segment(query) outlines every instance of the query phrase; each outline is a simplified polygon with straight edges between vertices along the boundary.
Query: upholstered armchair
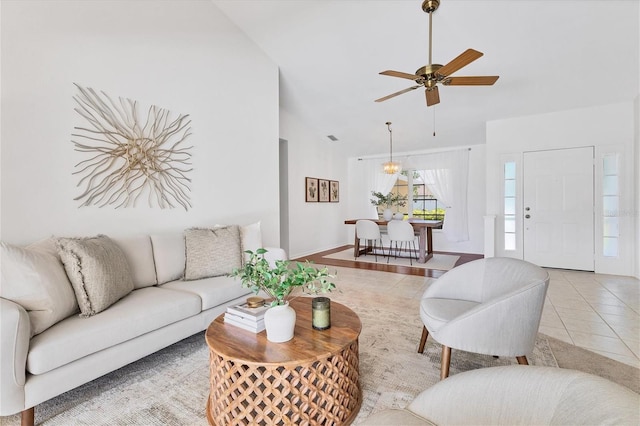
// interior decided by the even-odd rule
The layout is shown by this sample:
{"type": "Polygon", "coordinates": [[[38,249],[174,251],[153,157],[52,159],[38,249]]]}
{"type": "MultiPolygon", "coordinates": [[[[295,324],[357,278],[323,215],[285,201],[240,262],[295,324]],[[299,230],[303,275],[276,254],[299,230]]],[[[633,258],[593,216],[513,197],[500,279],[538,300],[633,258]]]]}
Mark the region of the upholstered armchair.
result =
{"type": "Polygon", "coordinates": [[[452,348],[477,353],[497,356],[516,357],[520,364],[528,364],[526,357],[533,350],[549,282],[549,275],[545,270],[529,262],[511,258],[487,258],[466,263],[447,272],[429,287],[423,295],[420,306],[420,316],[424,325],[418,351],[422,354],[428,335],[442,345],[441,380],[448,376],[452,348]]]}

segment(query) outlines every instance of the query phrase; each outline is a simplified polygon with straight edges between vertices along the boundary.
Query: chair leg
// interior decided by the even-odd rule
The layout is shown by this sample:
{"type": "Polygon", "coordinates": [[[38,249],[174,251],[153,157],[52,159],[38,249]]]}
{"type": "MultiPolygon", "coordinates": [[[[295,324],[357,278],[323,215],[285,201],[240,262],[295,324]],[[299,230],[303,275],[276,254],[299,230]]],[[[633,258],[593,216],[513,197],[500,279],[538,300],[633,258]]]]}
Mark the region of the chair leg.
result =
{"type": "Polygon", "coordinates": [[[449,373],[450,364],[451,356],[451,348],[443,345],[442,347],[441,368],[441,380],[442,380],[448,377],[449,373]]]}
{"type": "Polygon", "coordinates": [[[421,337],[418,350],[418,353],[423,353],[428,336],[428,331],[426,328],[426,326],[423,326],[422,336],[421,337]]]}
{"type": "Polygon", "coordinates": [[[29,409],[25,410],[21,412],[21,426],[34,426],[35,408],[36,407],[32,407],[29,409]]]}
{"type": "Polygon", "coordinates": [[[523,365],[529,365],[526,356],[517,356],[516,358],[518,362],[518,364],[523,365]]]}
{"type": "Polygon", "coordinates": [[[413,249],[415,256],[416,262],[417,260],[418,262],[419,252],[415,245],[415,241],[412,241],[413,249]]]}

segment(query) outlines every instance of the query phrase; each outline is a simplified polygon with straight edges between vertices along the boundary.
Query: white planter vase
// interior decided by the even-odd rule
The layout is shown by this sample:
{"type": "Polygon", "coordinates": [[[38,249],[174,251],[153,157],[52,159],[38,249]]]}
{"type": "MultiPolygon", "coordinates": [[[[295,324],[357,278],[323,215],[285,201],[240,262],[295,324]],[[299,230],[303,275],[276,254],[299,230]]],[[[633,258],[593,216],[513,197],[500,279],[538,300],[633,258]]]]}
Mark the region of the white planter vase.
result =
{"type": "Polygon", "coordinates": [[[284,305],[279,305],[272,307],[265,312],[264,321],[267,335],[267,339],[271,342],[278,343],[289,341],[293,338],[296,319],[296,313],[294,309],[289,306],[288,302],[284,305]]]}
{"type": "Polygon", "coordinates": [[[399,212],[398,212],[393,215],[393,219],[398,220],[403,220],[404,216],[404,214],[399,212]]]}
{"type": "Polygon", "coordinates": [[[388,221],[392,220],[393,216],[393,213],[391,209],[388,208],[383,211],[383,216],[384,220],[388,221]]]}

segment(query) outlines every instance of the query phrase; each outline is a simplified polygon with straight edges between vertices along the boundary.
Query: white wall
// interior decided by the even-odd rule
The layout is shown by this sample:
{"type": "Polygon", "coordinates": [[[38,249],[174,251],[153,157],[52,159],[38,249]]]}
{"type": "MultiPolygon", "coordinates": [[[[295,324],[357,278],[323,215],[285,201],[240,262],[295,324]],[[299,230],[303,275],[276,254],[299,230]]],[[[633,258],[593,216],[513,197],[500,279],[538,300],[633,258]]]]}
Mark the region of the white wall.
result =
{"type": "Polygon", "coordinates": [[[634,191],[635,197],[635,207],[633,216],[635,221],[635,254],[634,258],[635,266],[634,276],[640,280],[640,95],[636,97],[634,104],[634,121],[635,125],[634,136],[634,170],[635,172],[633,182],[634,180],[636,186],[634,191]]]}
{"type": "Polygon", "coordinates": [[[344,221],[347,217],[347,203],[349,199],[349,189],[347,183],[346,160],[340,153],[341,141],[332,141],[325,136],[318,135],[314,130],[307,127],[291,113],[280,110],[280,136],[288,142],[289,239],[289,257],[294,258],[337,247],[347,243],[344,239],[344,221]],[[305,202],[305,176],[340,181],[340,201],[336,203],[322,202],[305,202]]]}
{"type": "Polygon", "coordinates": [[[278,168],[278,70],[276,65],[242,33],[209,1],[13,1],[3,0],[1,18],[2,57],[1,62],[2,111],[1,134],[1,240],[20,244],[51,235],[76,235],[144,233],[219,223],[248,223],[261,219],[265,245],[279,245],[278,168]],[[191,114],[193,135],[187,141],[194,146],[191,200],[194,207],[190,210],[149,208],[145,199],[134,208],[82,207],[74,199],[80,192],[74,165],[87,157],[75,151],[70,139],[74,126],[85,124],[73,110],[74,82],[107,92],[113,99],[120,96],[137,100],[143,108],[154,104],[176,113],[191,114]]]}
{"type": "MultiPolygon", "coordinates": [[[[522,246],[514,253],[505,252],[502,238],[497,237],[501,235],[502,211],[502,158],[509,157],[521,162],[523,152],[588,146],[594,146],[596,164],[601,164],[602,155],[607,152],[620,152],[622,172],[620,183],[621,196],[620,207],[621,212],[631,212],[638,186],[634,178],[633,146],[634,140],[634,102],[616,104],[509,119],[490,121],[487,125],[486,179],[487,185],[487,214],[497,215],[496,240],[496,255],[503,256],[522,257],[522,246]]],[[[596,224],[595,228],[596,248],[595,266],[596,272],[624,275],[634,275],[634,220],[632,214],[623,214],[620,220],[620,258],[605,258],[598,253],[599,248],[601,253],[602,218],[600,214],[602,197],[601,186],[596,183],[603,181],[601,167],[595,167],[595,212],[596,224]]]]}
{"type": "MultiPolygon", "coordinates": [[[[450,242],[440,230],[433,230],[433,243],[434,251],[439,251],[461,253],[471,253],[482,254],[484,250],[484,221],[483,216],[485,212],[485,145],[472,145],[469,154],[468,210],[469,240],[464,242],[450,242]]],[[[371,206],[369,201],[370,195],[364,176],[365,174],[361,169],[357,158],[349,158],[349,194],[351,194],[348,207],[348,219],[355,219],[369,217],[371,206]]],[[[346,231],[345,242],[353,243],[354,226],[350,225],[346,231]]],[[[408,154],[413,155],[424,154],[435,151],[425,150],[424,151],[407,153],[400,152],[394,153],[394,157],[401,157],[408,154]]],[[[388,157],[381,157],[380,164],[386,161],[388,157]]]]}

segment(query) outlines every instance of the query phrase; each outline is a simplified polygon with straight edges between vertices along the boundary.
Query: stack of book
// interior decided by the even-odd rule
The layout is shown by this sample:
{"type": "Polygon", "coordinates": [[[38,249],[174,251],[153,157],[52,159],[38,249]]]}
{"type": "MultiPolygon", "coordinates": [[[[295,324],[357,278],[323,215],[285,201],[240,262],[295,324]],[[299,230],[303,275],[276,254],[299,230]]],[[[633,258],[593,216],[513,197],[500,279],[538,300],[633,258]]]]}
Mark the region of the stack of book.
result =
{"type": "Polygon", "coordinates": [[[249,307],[247,303],[243,303],[243,304],[227,307],[224,317],[224,322],[241,328],[250,331],[257,333],[265,329],[264,320],[264,315],[266,311],[270,307],[268,304],[257,307],[249,307]]]}

